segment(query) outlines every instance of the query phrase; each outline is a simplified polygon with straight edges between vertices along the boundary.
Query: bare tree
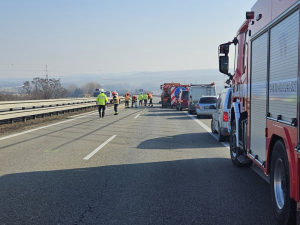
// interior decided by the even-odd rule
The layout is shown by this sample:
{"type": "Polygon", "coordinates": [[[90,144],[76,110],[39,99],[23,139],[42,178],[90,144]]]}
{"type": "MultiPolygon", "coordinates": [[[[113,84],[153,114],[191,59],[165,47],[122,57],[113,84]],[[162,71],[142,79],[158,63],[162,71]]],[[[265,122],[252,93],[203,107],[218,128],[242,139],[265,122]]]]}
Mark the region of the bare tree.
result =
{"type": "Polygon", "coordinates": [[[101,88],[101,85],[99,83],[95,82],[89,82],[85,84],[80,88],[83,90],[84,94],[88,94],[92,96],[95,89],[97,88],[101,88]]]}
{"type": "Polygon", "coordinates": [[[23,86],[22,87],[22,93],[27,95],[34,99],[44,99],[57,98],[61,98],[65,96],[67,92],[66,88],[61,87],[60,79],[45,79],[37,77],[32,80],[31,83],[28,81],[24,82],[23,86]]]}

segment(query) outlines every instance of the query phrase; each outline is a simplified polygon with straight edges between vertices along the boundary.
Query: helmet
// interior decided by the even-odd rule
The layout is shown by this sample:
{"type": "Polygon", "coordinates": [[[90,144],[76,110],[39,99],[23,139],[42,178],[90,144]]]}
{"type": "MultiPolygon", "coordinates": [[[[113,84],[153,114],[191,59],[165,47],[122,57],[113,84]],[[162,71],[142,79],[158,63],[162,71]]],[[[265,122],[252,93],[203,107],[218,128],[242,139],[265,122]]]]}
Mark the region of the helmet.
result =
{"type": "Polygon", "coordinates": [[[112,91],[112,95],[115,95],[117,93],[113,92],[112,91]]]}
{"type": "Polygon", "coordinates": [[[143,92],[140,93],[143,94],[143,92]]]}
{"type": "Polygon", "coordinates": [[[100,92],[105,92],[104,89],[100,89],[100,92]]]}

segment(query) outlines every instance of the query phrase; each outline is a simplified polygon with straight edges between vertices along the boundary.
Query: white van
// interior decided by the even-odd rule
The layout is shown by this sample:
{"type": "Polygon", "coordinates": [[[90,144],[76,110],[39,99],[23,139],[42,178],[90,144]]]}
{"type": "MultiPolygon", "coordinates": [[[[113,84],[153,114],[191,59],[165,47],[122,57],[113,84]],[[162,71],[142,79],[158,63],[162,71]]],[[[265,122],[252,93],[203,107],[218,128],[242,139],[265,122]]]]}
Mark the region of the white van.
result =
{"type": "Polygon", "coordinates": [[[200,97],[205,96],[215,96],[216,94],[216,90],[215,83],[210,83],[212,84],[191,84],[189,89],[188,104],[188,112],[191,114],[195,112],[196,112],[196,107],[200,97]]]}

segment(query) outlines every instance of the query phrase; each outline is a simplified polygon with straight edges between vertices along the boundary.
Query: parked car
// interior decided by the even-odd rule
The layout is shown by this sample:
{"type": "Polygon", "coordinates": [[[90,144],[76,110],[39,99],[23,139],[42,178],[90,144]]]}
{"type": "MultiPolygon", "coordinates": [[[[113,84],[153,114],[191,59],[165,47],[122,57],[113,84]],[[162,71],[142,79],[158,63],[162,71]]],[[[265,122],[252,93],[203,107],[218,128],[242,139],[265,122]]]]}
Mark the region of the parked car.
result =
{"type": "Polygon", "coordinates": [[[217,98],[216,96],[204,96],[200,98],[198,104],[197,102],[196,108],[197,118],[200,118],[202,116],[212,116],[216,108],[217,98]]]}
{"type": "Polygon", "coordinates": [[[228,131],[228,117],[230,112],[231,100],[231,90],[232,89],[228,88],[223,90],[219,96],[216,106],[216,108],[213,114],[211,124],[211,129],[213,133],[218,133],[218,139],[220,142],[226,140],[226,137],[230,135],[228,131]]]}
{"type": "Polygon", "coordinates": [[[179,97],[177,103],[177,110],[183,111],[181,110],[183,109],[188,108],[188,97],[189,91],[187,90],[182,90],[179,95],[179,97]]]}

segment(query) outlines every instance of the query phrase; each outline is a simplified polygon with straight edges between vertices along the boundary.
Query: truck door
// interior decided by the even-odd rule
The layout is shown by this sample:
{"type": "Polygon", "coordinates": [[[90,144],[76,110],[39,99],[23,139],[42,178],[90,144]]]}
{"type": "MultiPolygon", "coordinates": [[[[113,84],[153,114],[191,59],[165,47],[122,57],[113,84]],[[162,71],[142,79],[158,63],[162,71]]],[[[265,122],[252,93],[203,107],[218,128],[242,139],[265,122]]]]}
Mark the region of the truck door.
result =
{"type": "Polygon", "coordinates": [[[206,87],[206,94],[204,95],[211,96],[211,87],[206,87]]]}
{"type": "Polygon", "coordinates": [[[250,153],[254,156],[262,163],[266,160],[266,139],[265,135],[266,121],[267,87],[267,73],[268,43],[268,32],[266,32],[261,35],[252,41],[252,51],[251,58],[252,62],[251,66],[250,85],[250,146],[250,153]]]}

